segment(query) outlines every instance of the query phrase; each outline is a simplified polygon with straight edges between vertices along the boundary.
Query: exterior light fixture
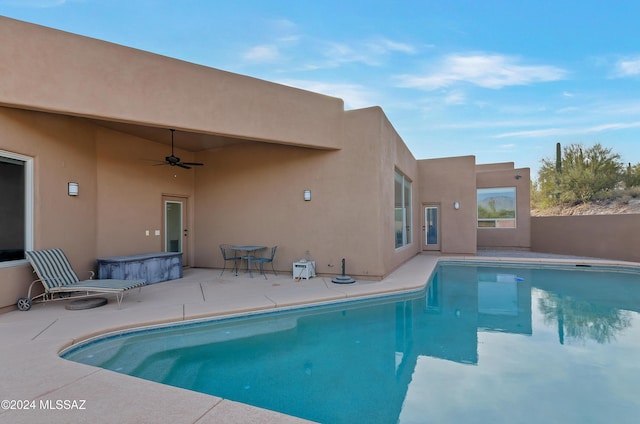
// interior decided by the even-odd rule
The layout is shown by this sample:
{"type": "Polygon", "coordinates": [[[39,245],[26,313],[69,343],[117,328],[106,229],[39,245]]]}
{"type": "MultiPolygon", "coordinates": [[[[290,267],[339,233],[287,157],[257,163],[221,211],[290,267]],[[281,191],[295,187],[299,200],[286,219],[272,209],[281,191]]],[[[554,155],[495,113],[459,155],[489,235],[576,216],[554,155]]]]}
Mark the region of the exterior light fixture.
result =
{"type": "Polygon", "coordinates": [[[517,179],[517,180],[521,178],[522,178],[522,176],[518,174],[516,176],[515,174],[515,179],[517,179]]]}
{"type": "Polygon", "coordinates": [[[457,201],[456,200],[453,204],[453,208],[456,210],[460,209],[460,203],[457,201]]]}
{"type": "Polygon", "coordinates": [[[304,190],[303,195],[304,201],[310,201],[311,199],[311,190],[304,190]]]}
{"type": "Polygon", "coordinates": [[[75,182],[68,182],[68,195],[71,196],[78,196],[79,194],[79,184],[75,182]]]}

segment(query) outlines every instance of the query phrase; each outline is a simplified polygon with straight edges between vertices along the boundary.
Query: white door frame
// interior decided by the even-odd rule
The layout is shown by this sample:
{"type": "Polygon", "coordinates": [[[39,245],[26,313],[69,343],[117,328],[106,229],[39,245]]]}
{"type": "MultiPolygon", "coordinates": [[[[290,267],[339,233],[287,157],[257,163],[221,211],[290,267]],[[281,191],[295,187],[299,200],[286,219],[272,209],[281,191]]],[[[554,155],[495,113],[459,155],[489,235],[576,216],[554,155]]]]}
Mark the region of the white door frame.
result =
{"type": "Polygon", "coordinates": [[[441,251],[441,206],[439,203],[424,203],[422,206],[423,210],[422,217],[422,249],[430,251],[441,251]],[[432,213],[435,209],[435,224],[434,221],[434,215],[428,216],[428,212],[432,213]],[[433,239],[429,239],[435,236],[435,244],[433,239]]]}
{"type": "Polygon", "coordinates": [[[162,198],[163,234],[162,235],[163,239],[162,243],[164,252],[166,252],[175,247],[169,245],[167,236],[170,230],[167,225],[171,224],[168,221],[167,210],[168,206],[172,204],[179,205],[180,209],[180,223],[179,227],[180,235],[178,248],[182,253],[182,260],[183,266],[188,266],[188,251],[189,243],[188,239],[189,233],[187,206],[188,206],[188,198],[185,196],[167,195],[163,195],[162,198]]]}

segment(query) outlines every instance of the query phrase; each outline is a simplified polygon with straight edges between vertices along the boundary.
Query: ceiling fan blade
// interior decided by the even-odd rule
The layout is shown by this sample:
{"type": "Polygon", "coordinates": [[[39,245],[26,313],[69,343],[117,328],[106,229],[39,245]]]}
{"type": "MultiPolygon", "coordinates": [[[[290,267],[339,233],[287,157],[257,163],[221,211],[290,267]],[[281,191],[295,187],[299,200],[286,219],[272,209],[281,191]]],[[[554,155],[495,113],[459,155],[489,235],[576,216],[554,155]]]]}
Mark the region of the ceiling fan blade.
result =
{"type": "Polygon", "coordinates": [[[191,167],[179,162],[180,163],[176,163],[175,166],[178,166],[185,169],[191,169],[191,167]]]}
{"type": "Polygon", "coordinates": [[[189,162],[181,162],[182,164],[194,166],[201,166],[205,165],[203,163],[189,162]]]}

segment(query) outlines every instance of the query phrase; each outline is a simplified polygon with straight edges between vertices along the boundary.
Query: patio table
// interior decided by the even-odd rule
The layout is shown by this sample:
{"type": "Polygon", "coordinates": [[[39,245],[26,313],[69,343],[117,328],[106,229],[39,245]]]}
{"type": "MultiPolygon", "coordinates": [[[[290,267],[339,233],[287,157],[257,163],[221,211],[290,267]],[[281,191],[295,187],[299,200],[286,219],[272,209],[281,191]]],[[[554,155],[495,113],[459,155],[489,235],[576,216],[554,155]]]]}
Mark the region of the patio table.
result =
{"type": "Polygon", "coordinates": [[[252,245],[245,245],[241,246],[232,246],[231,249],[235,251],[246,252],[246,254],[240,257],[247,260],[247,268],[249,272],[251,278],[252,278],[251,261],[254,257],[253,252],[260,251],[258,250],[266,249],[266,246],[252,245]]]}

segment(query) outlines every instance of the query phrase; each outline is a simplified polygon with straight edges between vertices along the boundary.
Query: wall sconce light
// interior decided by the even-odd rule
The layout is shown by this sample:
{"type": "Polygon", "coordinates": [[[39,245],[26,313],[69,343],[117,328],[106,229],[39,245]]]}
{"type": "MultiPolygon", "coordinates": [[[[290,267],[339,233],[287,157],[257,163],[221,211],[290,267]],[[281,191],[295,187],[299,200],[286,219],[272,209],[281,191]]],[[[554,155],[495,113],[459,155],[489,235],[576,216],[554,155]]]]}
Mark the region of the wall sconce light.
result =
{"type": "Polygon", "coordinates": [[[456,210],[460,209],[460,203],[457,201],[456,200],[453,204],[453,208],[456,210]]]}
{"type": "Polygon", "coordinates": [[[310,201],[311,199],[311,190],[304,190],[303,195],[304,201],[310,201]]]}
{"type": "Polygon", "coordinates": [[[68,182],[68,195],[71,196],[78,196],[79,194],[79,184],[75,182],[68,182]]]}
{"type": "Polygon", "coordinates": [[[522,176],[518,174],[516,176],[515,174],[515,179],[520,180],[518,179],[522,178],[522,176]]]}

